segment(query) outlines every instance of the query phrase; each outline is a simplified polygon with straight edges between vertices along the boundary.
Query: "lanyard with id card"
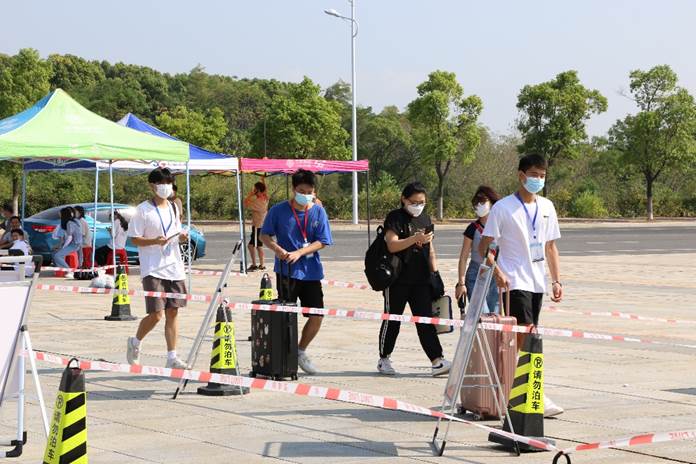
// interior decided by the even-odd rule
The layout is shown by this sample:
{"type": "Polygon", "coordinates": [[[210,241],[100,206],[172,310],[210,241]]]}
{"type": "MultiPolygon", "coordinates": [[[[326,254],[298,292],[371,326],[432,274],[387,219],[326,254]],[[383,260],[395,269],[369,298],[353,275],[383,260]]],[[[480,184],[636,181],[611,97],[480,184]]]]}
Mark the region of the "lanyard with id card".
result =
{"type": "Polygon", "coordinates": [[[530,215],[525,203],[520,197],[519,193],[515,193],[515,196],[522,205],[532,229],[532,237],[529,243],[530,256],[533,263],[544,261],[544,249],[543,245],[539,239],[536,228],[536,224],[539,210],[539,206],[537,201],[535,201],[536,209],[533,218],[530,215]]]}
{"type": "MultiPolygon", "coordinates": [[[[167,234],[174,222],[174,216],[170,202],[167,203],[169,215],[170,216],[169,220],[169,224],[165,227],[164,221],[159,208],[153,200],[153,204],[158,215],[160,222],[162,228],[163,236],[168,239],[173,238],[167,236],[167,234]]],[[[163,248],[167,249],[171,246],[171,242],[168,242],[163,248]]]]}
{"type": "MultiPolygon", "coordinates": [[[[307,228],[308,222],[309,212],[309,208],[305,207],[304,223],[304,227],[303,227],[297,214],[294,208],[290,202],[288,203],[293,214],[295,219],[302,236],[303,240],[302,248],[307,248],[310,244],[308,240],[307,228]]],[[[312,252],[309,254],[303,255],[308,258],[314,257],[312,252]]]]}

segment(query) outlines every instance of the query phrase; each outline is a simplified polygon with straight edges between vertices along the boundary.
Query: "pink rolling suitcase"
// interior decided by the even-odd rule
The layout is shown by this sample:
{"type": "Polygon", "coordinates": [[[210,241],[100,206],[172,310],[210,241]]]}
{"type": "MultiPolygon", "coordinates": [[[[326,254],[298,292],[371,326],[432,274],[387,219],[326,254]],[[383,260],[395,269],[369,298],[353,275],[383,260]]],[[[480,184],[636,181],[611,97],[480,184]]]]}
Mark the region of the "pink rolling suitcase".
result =
{"type": "MultiPolygon", "coordinates": [[[[486,336],[505,397],[500,399],[500,409],[505,415],[508,398],[514,377],[517,360],[517,351],[516,334],[512,332],[507,332],[478,329],[481,336],[486,336]]],[[[490,419],[500,419],[495,403],[495,397],[488,385],[489,383],[487,377],[465,377],[460,394],[461,402],[459,413],[471,412],[475,420],[490,419]],[[486,385],[485,387],[472,388],[471,385],[486,385]]],[[[479,349],[478,343],[474,343],[466,375],[486,375],[483,354],[479,349]]],[[[509,325],[517,325],[516,317],[493,315],[482,315],[481,322],[495,323],[509,325]]],[[[509,307],[509,293],[505,306],[500,292],[500,304],[501,312],[506,313],[509,307]]]]}

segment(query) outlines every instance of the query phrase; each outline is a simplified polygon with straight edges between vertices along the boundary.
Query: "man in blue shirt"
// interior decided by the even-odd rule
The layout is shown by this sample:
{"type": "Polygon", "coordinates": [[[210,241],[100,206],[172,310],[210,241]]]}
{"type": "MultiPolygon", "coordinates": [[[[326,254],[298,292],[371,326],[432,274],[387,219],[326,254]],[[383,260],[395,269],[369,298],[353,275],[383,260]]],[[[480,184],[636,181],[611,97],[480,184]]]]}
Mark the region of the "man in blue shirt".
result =
{"type": "MultiPolygon", "coordinates": [[[[277,275],[277,286],[281,285],[283,275],[287,276],[287,266],[281,264],[281,260],[289,263],[291,269],[289,295],[288,301],[295,301],[299,298],[301,306],[320,308],[324,307],[321,281],[324,277],[323,268],[318,251],[333,243],[327,214],[323,207],[315,202],[315,194],[316,176],[312,172],[301,169],[292,175],[293,197],[288,201],[284,201],[273,206],[268,212],[261,230],[261,239],[264,245],[276,254],[274,271],[277,275]]],[[[322,322],[322,316],[309,314],[298,345],[298,364],[303,371],[311,375],[318,372],[305,352],[309,345],[318,333],[322,322]]]]}

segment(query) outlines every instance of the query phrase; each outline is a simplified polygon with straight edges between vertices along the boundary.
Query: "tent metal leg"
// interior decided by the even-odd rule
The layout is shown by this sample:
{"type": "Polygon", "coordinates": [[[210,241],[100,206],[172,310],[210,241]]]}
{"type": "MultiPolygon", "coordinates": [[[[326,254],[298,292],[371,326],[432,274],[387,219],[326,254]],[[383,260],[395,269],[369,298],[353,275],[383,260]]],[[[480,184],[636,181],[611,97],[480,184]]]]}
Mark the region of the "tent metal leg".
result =
{"type": "Polygon", "coordinates": [[[245,273],[247,268],[246,252],[247,252],[245,236],[245,228],[244,213],[242,197],[243,187],[242,188],[243,176],[238,169],[236,173],[237,202],[239,219],[240,233],[240,239],[242,244],[242,248],[240,266],[241,267],[240,272],[245,273]]]}
{"type": "Polygon", "coordinates": [[[371,243],[371,213],[370,190],[370,179],[369,170],[365,171],[366,175],[366,201],[367,221],[368,243],[368,248],[371,243]]]}
{"type": "Polygon", "coordinates": [[[21,189],[22,187],[21,202],[21,221],[23,226],[25,217],[26,201],[27,176],[27,172],[22,168],[22,184],[21,189]]]}
{"type": "Polygon", "coordinates": [[[97,220],[98,193],[99,187],[99,165],[95,163],[95,182],[94,205],[93,216],[92,239],[92,258],[91,256],[92,267],[95,268],[97,263],[95,261],[96,257],[96,240],[97,230],[96,226],[97,220]]]}
{"type": "Polygon", "coordinates": [[[187,222],[188,232],[187,236],[188,244],[187,252],[188,256],[188,292],[191,293],[193,292],[192,283],[192,263],[193,257],[191,251],[191,218],[190,195],[190,174],[189,163],[187,160],[186,165],[186,196],[187,218],[187,222]]]}
{"type": "MultiPolygon", "coordinates": [[[[112,251],[113,265],[116,266],[117,264],[116,257],[115,234],[115,228],[114,205],[114,195],[113,172],[113,166],[112,168],[113,161],[109,161],[109,180],[110,200],[111,222],[111,235],[112,251]]],[[[113,275],[116,276],[116,272],[114,271],[113,275]]],[[[95,219],[96,217],[96,210],[95,212],[95,219]]]]}

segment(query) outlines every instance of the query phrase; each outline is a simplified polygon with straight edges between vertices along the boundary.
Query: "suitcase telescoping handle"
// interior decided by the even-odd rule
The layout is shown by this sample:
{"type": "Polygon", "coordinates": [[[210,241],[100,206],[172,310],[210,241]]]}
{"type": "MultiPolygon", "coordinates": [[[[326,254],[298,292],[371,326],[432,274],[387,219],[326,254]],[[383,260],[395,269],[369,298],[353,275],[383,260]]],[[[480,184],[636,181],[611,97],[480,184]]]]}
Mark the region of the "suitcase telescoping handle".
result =
{"type": "Polygon", "coordinates": [[[279,266],[280,272],[280,284],[278,290],[278,297],[280,301],[286,302],[292,293],[290,289],[291,277],[291,264],[284,260],[280,260],[279,266]],[[287,263],[287,274],[286,277],[283,273],[283,263],[287,263]],[[289,294],[285,295],[286,289],[289,294]]]}
{"type": "Polygon", "coordinates": [[[499,288],[499,305],[501,309],[501,314],[504,316],[509,316],[510,308],[510,291],[505,292],[502,288],[499,288]],[[504,295],[505,297],[505,301],[503,301],[504,295]]]}

